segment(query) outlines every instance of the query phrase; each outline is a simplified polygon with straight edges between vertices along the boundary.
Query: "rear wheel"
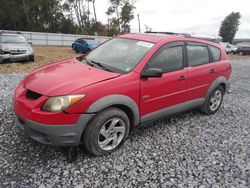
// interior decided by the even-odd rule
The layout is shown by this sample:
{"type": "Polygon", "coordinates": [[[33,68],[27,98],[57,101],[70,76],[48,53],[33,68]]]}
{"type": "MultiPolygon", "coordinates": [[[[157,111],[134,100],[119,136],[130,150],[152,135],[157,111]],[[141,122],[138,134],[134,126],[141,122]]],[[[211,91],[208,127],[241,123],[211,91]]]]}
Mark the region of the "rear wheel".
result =
{"type": "Polygon", "coordinates": [[[209,95],[205,101],[204,105],[201,108],[201,110],[204,114],[211,115],[217,112],[220,107],[223,100],[223,97],[225,92],[223,87],[222,86],[218,86],[218,87],[214,89],[212,93],[209,95]]]}
{"type": "Polygon", "coordinates": [[[105,110],[97,114],[91,122],[89,123],[84,131],[83,136],[83,143],[86,149],[91,153],[95,155],[104,155],[112,152],[118,149],[126,138],[128,136],[129,130],[130,125],[128,117],[125,112],[117,108],[112,107],[105,110]]]}

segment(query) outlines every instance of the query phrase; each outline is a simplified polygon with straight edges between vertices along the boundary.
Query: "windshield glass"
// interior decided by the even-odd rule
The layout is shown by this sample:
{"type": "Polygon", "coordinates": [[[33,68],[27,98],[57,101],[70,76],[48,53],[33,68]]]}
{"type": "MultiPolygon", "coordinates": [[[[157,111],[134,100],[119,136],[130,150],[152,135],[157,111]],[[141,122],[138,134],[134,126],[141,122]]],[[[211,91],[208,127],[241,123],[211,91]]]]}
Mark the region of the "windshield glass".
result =
{"type": "Polygon", "coordinates": [[[20,44],[27,43],[27,42],[24,36],[20,35],[2,35],[1,40],[2,43],[13,43],[20,44]]]}
{"type": "Polygon", "coordinates": [[[94,50],[89,53],[86,57],[87,62],[88,61],[97,62],[107,67],[113,71],[116,72],[125,73],[131,71],[140,61],[150,50],[154,45],[154,43],[136,40],[121,38],[115,38],[108,41],[94,50]]]}

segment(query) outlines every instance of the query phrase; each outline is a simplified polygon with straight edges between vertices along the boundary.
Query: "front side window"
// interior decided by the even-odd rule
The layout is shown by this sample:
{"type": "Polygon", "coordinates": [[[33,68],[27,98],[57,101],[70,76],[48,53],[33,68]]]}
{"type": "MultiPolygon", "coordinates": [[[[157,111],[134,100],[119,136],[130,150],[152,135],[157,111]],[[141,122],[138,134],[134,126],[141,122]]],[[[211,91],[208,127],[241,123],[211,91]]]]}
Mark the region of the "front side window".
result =
{"type": "Polygon", "coordinates": [[[209,61],[209,54],[208,50],[206,46],[200,45],[196,44],[198,45],[187,45],[187,50],[188,62],[189,66],[196,66],[205,64],[209,63],[210,59],[209,61]]]}
{"type": "Polygon", "coordinates": [[[163,72],[170,72],[182,69],[183,65],[183,47],[181,46],[173,46],[175,47],[164,48],[164,47],[151,58],[147,66],[147,68],[158,68],[163,70],[163,72]]]}
{"type": "Polygon", "coordinates": [[[98,63],[109,68],[110,69],[115,72],[126,73],[131,71],[152,48],[154,45],[154,43],[143,41],[131,39],[121,38],[115,38],[106,42],[89,53],[85,58],[87,61],[92,62],[98,63]]]}

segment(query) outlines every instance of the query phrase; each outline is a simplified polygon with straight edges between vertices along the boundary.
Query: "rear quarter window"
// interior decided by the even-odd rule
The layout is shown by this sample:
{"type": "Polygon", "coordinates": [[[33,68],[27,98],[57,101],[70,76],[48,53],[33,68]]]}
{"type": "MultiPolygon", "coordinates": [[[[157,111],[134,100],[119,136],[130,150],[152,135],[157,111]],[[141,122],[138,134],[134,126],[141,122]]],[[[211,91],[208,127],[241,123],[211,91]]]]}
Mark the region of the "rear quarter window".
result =
{"type": "Polygon", "coordinates": [[[221,50],[219,48],[212,46],[208,45],[209,49],[211,53],[212,59],[214,61],[220,61],[221,57],[221,50]]]}

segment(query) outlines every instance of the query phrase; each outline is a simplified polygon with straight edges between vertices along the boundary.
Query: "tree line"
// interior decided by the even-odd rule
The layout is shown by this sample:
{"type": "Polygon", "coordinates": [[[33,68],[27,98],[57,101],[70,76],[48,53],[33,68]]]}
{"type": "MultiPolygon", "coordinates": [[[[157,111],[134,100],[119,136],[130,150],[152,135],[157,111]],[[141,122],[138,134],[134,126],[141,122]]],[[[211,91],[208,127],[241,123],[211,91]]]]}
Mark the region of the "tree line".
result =
{"type": "Polygon", "coordinates": [[[109,6],[106,11],[107,19],[107,24],[102,23],[98,19],[96,11],[96,4],[102,0],[0,0],[0,29],[5,30],[17,30],[26,31],[45,32],[60,33],[83,34],[95,35],[112,36],[121,33],[130,32],[130,21],[134,19],[133,12],[135,8],[135,4],[136,0],[108,0],[109,6]]]}
{"type": "MultiPolygon", "coordinates": [[[[107,10],[105,10],[107,17],[107,24],[101,23],[97,17],[96,8],[96,3],[101,2],[101,0],[0,0],[0,29],[5,30],[18,30],[25,31],[46,32],[59,33],[82,34],[109,36],[113,36],[119,33],[125,33],[130,32],[130,23],[134,18],[134,12],[136,0],[108,0],[109,5],[107,10]]],[[[232,12],[222,21],[218,36],[221,36],[224,42],[228,42],[232,43],[234,37],[239,28],[241,16],[239,12],[232,12]]]]}

